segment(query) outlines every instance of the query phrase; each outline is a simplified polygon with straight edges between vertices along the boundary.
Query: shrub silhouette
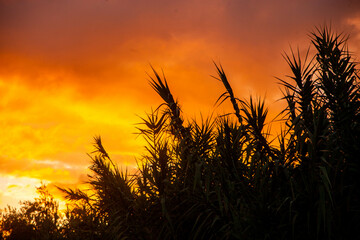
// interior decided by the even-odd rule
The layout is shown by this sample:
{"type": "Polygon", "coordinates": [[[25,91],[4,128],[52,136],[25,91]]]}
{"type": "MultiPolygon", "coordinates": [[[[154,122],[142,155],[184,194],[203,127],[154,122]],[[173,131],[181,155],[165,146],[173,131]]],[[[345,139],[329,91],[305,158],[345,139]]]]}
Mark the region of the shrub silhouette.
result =
{"type": "Polygon", "coordinates": [[[39,239],[62,239],[60,228],[61,222],[61,217],[58,208],[58,203],[54,200],[52,195],[48,191],[46,186],[43,185],[37,188],[38,197],[33,201],[28,201],[22,202],[22,206],[19,210],[9,207],[2,213],[0,224],[1,234],[0,239],[16,240],[39,239]]]}
{"type": "Polygon", "coordinates": [[[218,100],[218,104],[230,100],[234,110],[233,114],[189,121],[184,121],[180,106],[175,100],[165,77],[160,75],[154,69],[149,83],[165,102],[145,117],[137,129],[147,142],[143,156],[138,162],[138,171],[133,175],[119,170],[103,147],[100,136],[95,138],[96,151],[92,155],[89,179],[90,191],[86,192],[76,189],[62,189],[73,206],[67,211],[63,234],[64,239],[80,239],[85,237],[91,239],[347,239],[353,236],[359,236],[360,222],[359,184],[360,132],[360,100],[359,79],[354,62],[346,44],[346,36],[334,33],[327,27],[317,29],[310,36],[317,53],[312,57],[306,55],[303,59],[297,51],[284,56],[293,74],[286,80],[280,80],[287,106],[281,114],[284,129],[278,137],[278,144],[272,144],[264,127],[268,111],[261,99],[240,99],[236,97],[221,65],[215,65],[219,79],[226,89],[218,100]]]}

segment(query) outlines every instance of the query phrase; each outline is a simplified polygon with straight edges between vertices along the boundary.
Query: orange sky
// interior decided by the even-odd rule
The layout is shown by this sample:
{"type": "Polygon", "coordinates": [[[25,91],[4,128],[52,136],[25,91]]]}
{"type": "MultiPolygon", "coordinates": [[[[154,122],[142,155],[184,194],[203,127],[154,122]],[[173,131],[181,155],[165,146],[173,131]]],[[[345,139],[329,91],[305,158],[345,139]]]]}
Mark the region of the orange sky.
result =
{"type": "Polygon", "coordinates": [[[215,101],[224,90],[220,83],[209,76],[216,73],[212,61],[221,62],[238,97],[247,97],[251,94],[265,97],[273,112],[279,112],[280,106],[276,101],[281,95],[275,77],[283,77],[289,72],[281,54],[289,49],[289,45],[305,51],[309,45],[308,33],[321,24],[331,22],[334,28],[350,34],[350,50],[360,55],[360,3],[355,0],[277,0],[273,1],[225,0],[188,1],[182,0],[149,1],[145,0],[0,0],[0,123],[1,127],[0,142],[0,206],[15,205],[18,201],[33,198],[36,186],[42,181],[51,185],[72,186],[86,180],[86,170],[90,163],[87,153],[92,151],[92,136],[101,135],[108,151],[121,166],[134,166],[136,156],[141,153],[143,142],[133,134],[140,117],[162,102],[149,86],[146,72],[151,72],[150,63],[158,70],[163,68],[174,94],[178,99],[187,117],[199,116],[199,111],[206,115],[213,111],[215,101]]]}

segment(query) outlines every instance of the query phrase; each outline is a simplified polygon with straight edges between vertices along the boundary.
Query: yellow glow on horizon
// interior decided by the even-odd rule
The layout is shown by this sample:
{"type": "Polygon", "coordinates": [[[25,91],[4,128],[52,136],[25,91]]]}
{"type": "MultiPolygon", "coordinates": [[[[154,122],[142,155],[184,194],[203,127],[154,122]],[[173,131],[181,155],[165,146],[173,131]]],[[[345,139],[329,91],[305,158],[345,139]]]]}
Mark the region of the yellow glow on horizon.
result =
{"type": "MultiPolygon", "coordinates": [[[[2,209],[8,205],[15,207],[19,207],[19,201],[33,200],[36,196],[36,189],[34,186],[41,186],[41,182],[38,178],[24,177],[16,177],[12,175],[4,175],[0,174],[0,209],[2,209]]],[[[48,183],[47,181],[43,181],[44,184],[48,183]]]]}

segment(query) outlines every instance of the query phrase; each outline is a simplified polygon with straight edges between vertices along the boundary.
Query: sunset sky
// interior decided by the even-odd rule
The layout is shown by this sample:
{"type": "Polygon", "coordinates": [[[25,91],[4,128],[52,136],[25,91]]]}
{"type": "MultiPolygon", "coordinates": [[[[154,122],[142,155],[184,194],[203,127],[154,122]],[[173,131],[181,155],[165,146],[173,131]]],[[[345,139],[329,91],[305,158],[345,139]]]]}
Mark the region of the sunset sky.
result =
{"type": "Polygon", "coordinates": [[[86,154],[93,150],[92,144],[94,135],[101,135],[106,148],[122,169],[136,167],[135,160],[142,152],[144,142],[134,133],[142,115],[161,104],[161,100],[149,86],[147,73],[151,73],[150,64],[159,71],[163,70],[175,97],[179,100],[186,117],[193,118],[198,117],[200,111],[205,115],[230,109],[226,104],[218,109],[214,109],[214,103],[224,90],[222,84],[209,76],[217,74],[212,61],[222,64],[238,97],[245,98],[251,95],[265,97],[272,113],[278,113],[282,104],[276,101],[281,97],[277,77],[284,78],[289,71],[281,53],[288,52],[291,47],[305,53],[310,44],[309,33],[317,27],[329,22],[339,32],[350,34],[349,46],[354,55],[360,56],[360,1],[354,0],[210,0],[203,1],[169,0],[158,1],[132,0],[0,0],[0,209],[9,204],[16,206],[18,200],[33,199],[36,187],[42,181],[52,186],[74,186],[85,181],[90,159],[86,154]]]}

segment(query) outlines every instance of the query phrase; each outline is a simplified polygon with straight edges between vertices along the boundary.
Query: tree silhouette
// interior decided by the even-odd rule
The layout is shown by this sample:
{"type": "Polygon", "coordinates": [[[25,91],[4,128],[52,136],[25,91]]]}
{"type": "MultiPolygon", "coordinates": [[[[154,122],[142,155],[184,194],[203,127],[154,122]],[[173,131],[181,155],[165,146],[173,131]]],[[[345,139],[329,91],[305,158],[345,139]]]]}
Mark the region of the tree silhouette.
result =
{"type": "Polygon", "coordinates": [[[48,191],[46,186],[43,185],[37,188],[38,197],[33,201],[26,201],[21,203],[21,207],[19,210],[9,207],[5,211],[1,216],[0,227],[2,231],[2,238],[10,240],[12,239],[17,240],[37,239],[42,240],[49,239],[62,239],[60,225],[61,220],[58,208],[58,203],[54,200],[52,195],[48,191]]]}

